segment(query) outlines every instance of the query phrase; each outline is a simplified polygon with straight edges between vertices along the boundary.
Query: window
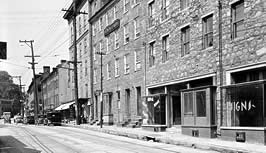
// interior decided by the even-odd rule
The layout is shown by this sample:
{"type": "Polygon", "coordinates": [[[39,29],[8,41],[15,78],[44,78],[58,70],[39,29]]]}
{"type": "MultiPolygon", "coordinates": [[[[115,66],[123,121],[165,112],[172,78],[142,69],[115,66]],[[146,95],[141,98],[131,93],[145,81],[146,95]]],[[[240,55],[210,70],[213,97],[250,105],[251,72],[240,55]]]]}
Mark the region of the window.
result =
{"type": "Polygon", "coordinates": [[[106,52],[109,52],[109,37],[106,37],[106,52]]]}
{"type": "Polygon", "coordinates": [[[86,24],[87,26],[86,21],[87,21],[86,14],[83,14],[83,18],[84,22],[83,20],[84,26],[83,24],[84,28],[83,26],[84,30],[86,30],[86,24]]]}
{"type": "Polygon", "coordinates": [[[97,69],[94,69],[94,75],[93,73],[94,78],[93,82],[95,83],[93,84],[97,83],[97,69]]]}
{"type": "Polygon", "coordinates": [[[107,80],[111,79],[111,66],[110,68],[111,65],[109,61],[107,64],[107,80]]]}
{"type": "Polygon", "coordinates": [[[155,63],[155,55],[154,50],[155,40],[153,43],[152,41],[149,45],[149,65],[150,67],[154,65],[155,63]]]}
{"type": "Polygon", "coordinates": [[[84,42],[84,53],[87,53],[87,39],[85,37],[84,42]]]}
{"type": "Polygon", "coordinates": [[[119,59],[117,59],[119,58],[115,59],[115,77],[118,77],[119,75],[119,59]]]}
{"type": "Polygon", "coordinates": [[[100,52],[103,52],[103,41],[101,39],[99,43],[100,52]]]}
{"type": "Polygon", "coordinates": [[[114,18],[112,19],[116,20],[118,17],[118,13],[117,6],[114,6],[114,18]]]}
{"type": "Polygon", "coordinates": [[[203,19],[203,47],[204,49],[209,47],[213,46],[213,15],[210,15],[204,18],[203,19]]]}
{"type": "Polygon", "coordinates": [[[99,22],[99,30],[100,32],[103,28],[103,19],[104,18],[100,17],[99,22]]]}
{"type": "Polygon", "coordinates": [[[129,72],[130,67],[129,66],[128,59],[128,55],[125,55],[124,58],[124,74],[128,74],[129,72]]]}
{"type": "Polygon", "coordinates": [[[70,30],[71,36],[71,41],[72,43],[74,39],[74,35],[73,28],[72,26],[70,30]]]}
{"type": "Polygon", "coordinates": [[[95,36],[96,34],[96,29],[97,31],[95,24],[93,24],[92,27],[92,36],[95,36]]]}
{"type": "Polygon", "coordinates": [[[85,76],[89,75],[88,74],[88,69],[87,60],[85,60],[85,76]]]}
{"type": "Polygon", "coordinates": [[[232,5],[232,11],[231,9],[232,14],[231,19],[232,17],[232,37],[233,39],[244,35],[244,0],[241,0],[232,5]]]}
{"type": "Polygon", "coordinates": [[[96,60],[96,45],[94,45],[93,48],[93,59],[96,60]]]}
{"type": "Polygon", "coordinates": [[[169,1],[171,0],[162,0],[162,20],[164,20],[168,18],[169,16],[169,10],[168,9],[170,2],[169,1]]]}
{"type": "Polygon", "coordinates": [[[169,56],[168,58],[169,54],[168,56],[169,48],[169,35],[165,35],[167,36],[162,37],[162,61],[163,63],[168,60],[169,56]]]}
{"type": "Polygon", "coordinates": [[[81,32],[82,29],[81,18],[81,17],[80,15],[79,18],[79,34],[81,35],[82,30],[81,32]]]}
{"type": "Polygon", "coordinates": [[[141,61],[139,53],[140,55],[140,51],[135,51],[134,54],[135,67],[135,71],[142,69],[141,68],[141,61]]]}
{"type": "Polygon", "coordinates": [[[119,48],[119,37],[118,32],[116,32],[114,33],[115,41],[115,49],[119,48]]]}
{"type": "Polygon", "coordinates": [[[124,44],[127,44],[129,41],[129,33],[128,24],[125,24],[124,27],[124,44]]]}
{"type": "Polygon", "coordinates": [[[106,28],[109,24],[109,14],[110,13],[106,12],[106,28]]]}
{"type": "Polygon", "coordinates": [[[130,0],[124,0],[124,13],[128,12],[130,5],[130,0]]]}
{"type": "Polygon", "coordinates": [[[140,22],[138,17],[134,19],[134,31],[135,39],[139,37],[140,35],[140,22]]]}
{"type": "Polygon", "coordinates": [[[190,28],[191,27],[187,26],[181,29],[181,46],[182,44],[181,49],[181,56],[184,56],[185,54],[189,54],[190,46],[190,28]]]}
{"type": "Polygon", "coordinates": [[[182,10],[188,7],[190,2],[190,0],[180,0],[180,9],[182,10]]]}
{"type": "Polygon", "coordinates": [[[79,51],[80,49],[79,56],[81,60],[82,54],[82,43],[80,43],[79,46],[79,51]]]}
{"type": "Polygon", "coordinates": [[[140,2],[140,0],[133,0],[133,4],[134,6],[139,4],[140,2]]]}
{"type": "Polygon", "coordinates": [[[193,93],[191,92],[187,92],[189,93],[184,93],[184,114],[193,114],[193,93]]]}
{"type": "Polygon", "coordinates": [[[155,14],[154,5],[154,1],[150,2],[148,5],[148,9],[149,21],[149,25],[150,27],[154,26],[155,21],[154,18],[154,12],[155,14]]]}
{"type": "Polygon", "coordinates": [[[206,117],[206,91],[197,91],[196,94],[196,103],[197,113],[196,113],[198,117],[206,117]]]}

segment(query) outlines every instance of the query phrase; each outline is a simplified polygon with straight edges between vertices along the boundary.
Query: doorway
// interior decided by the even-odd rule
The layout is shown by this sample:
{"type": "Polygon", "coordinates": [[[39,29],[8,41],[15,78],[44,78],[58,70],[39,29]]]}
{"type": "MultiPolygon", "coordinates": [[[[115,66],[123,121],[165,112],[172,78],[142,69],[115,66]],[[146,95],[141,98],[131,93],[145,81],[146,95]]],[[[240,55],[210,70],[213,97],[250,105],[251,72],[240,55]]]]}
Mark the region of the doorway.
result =
{"type": "Polygon", "coordinates": [[[125,89],[125,109],[126,117],[129,118],[130,118],[131,114],[130,113],[130,89],[125,89]]]}
{"type": "Polygon", "coordinates": [[[172,102],[173,106],[172,104],[173,108],[173,115],[172,113],[173,117],[173,125],[181,125],[181,100],[180,96],[172,96],[172,102]]]}

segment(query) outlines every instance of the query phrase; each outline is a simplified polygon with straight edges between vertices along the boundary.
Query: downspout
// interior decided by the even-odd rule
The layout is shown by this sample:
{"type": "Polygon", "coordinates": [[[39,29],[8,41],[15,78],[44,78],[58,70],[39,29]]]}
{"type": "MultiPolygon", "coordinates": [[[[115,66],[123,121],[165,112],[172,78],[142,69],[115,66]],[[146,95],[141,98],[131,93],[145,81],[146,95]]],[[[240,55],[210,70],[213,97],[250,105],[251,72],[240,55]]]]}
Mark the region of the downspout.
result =
{"type": "Polygon", "coordinates": [[[218,0],[218,10],[219,8],[218,12],[219,20],[218,18],[219,28],[218,26],[219,30],[219,48],[218,52],[219,56],[219,72],[220,86],[219,84],[220,88],[220,126],[224,125],[223,124],[223,99],[222,88],[221,88],[223,85],[223,73],[222,56],[222,5],[221,0],[218,0]]]}

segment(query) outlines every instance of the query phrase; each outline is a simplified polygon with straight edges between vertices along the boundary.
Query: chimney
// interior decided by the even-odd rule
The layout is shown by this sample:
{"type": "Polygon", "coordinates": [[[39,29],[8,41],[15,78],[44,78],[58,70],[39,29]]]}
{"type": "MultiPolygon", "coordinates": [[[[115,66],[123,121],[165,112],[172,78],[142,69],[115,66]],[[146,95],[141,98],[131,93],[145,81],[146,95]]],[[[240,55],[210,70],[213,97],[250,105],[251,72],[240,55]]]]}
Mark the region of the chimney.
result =
{"type": "Polygon", "coordinates": [[[66,63],[66,60],[61,60],[61,64],[66,63]]]}
{"type": "Polygon", "coordinates": [[[56,72],[57,70],[57,68],[53,68],[53,72],[56,72]]]}
{"type": "Polygon", "coordinates": [[[50,73],[50,66],[43,66],[43,73],[50,73]]]}

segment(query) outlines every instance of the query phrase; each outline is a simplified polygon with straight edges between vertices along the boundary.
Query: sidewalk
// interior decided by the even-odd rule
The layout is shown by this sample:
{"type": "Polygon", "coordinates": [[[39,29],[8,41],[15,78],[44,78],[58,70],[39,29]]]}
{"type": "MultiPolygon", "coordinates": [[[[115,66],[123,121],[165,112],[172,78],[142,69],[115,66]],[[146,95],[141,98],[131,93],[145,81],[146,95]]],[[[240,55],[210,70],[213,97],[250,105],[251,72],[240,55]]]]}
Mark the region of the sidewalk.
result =
{"type": "Polygon", "coordinates": [[[114,135],[123,136],[136,139],[145,140],[152,140],[158,142],[170,144],[196,148],[200,149],[211,150],[226,153],[266,153],[266,146],[261,145],[257,144],[252,144],[235,142],[222,140],[218,139],[200,138],[193,137],[184,135],[182,135],[180,129],[174,128],[167,129],[167,131],[165,132],[153,132],[144,130],[141,128],[132,128],[112,126],[103,126],[102,130],[99,126],[90,125],[86,124],[78,125],[68,124],[64,124],[64,126],[68,126],[73,127],[86,129],[101,132],[110,134],[114,135]]]}

